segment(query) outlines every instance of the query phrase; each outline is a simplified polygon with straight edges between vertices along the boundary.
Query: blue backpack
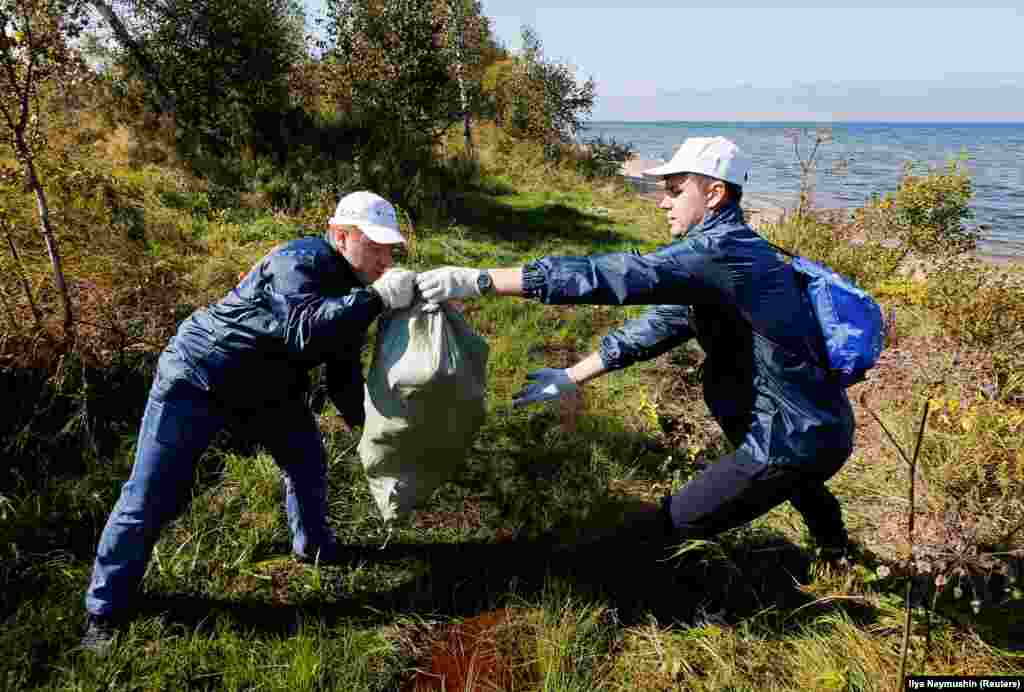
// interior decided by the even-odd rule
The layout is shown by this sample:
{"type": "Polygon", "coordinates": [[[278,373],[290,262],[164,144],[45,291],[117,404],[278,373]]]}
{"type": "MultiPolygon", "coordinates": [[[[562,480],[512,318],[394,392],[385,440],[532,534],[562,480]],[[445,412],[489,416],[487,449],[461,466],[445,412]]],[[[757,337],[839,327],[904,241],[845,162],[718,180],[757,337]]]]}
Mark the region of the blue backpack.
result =
{"type": "Polygon", "coordinates": [[[825,359],[818,364],[833,375],[843,388],[864,380],[867,371],[875,365],[882,350],[886,331],[881,308],[868,294],[853,283],[828,267],[773,245],[776,249],[792,258],[790,265],[794,270],[814,313],[822,333],[825,359]]]}

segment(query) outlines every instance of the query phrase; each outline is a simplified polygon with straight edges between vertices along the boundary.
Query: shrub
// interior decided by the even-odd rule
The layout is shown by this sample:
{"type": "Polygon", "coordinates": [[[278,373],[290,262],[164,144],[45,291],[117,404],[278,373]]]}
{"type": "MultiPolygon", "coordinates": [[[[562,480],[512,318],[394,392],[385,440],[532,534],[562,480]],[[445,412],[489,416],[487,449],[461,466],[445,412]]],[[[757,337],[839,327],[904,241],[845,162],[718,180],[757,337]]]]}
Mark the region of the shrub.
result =
{"type": "Polygon", "coordinates": [[[509,133],[517,137],[542,142],[549,157],[554,158],[558,153],[558,145],[570,142],[592,109],[595,101],[596,84],[592,78],[582,83],[577,82],[574,70],[568,65],[551,61],[544,56],[539,36],[531,29],[523,28],[523,53],[512,59],[495,62],[484,76],[483,91],[492,102],[496,118],[509,133]]]}
{"type": "Polygon", "coordinates": [[[1024,519],[1024,448],[1021,443],[1024,426],[1024,411],[1003,402],[978,396],[974,400],[940,397],[930,400],[929,428],[922,449],[922,456],[928,481],[926,489],[936,510],[953,511],[971,517],[975,542],[983,546],[992,546],[1004,539],[1008,526],[1020,525],[1024,519]]]}
{"type": "Polygon", "coordinates": [[[902,254],[901,250],[888,247],[878,242],[862,242],[855,238],[855,230],[849,225],[811,215],[805,215],[786,219],[769,227],[765,234],[770,241],[795,253],[825,264],[841,274],[851,279],[863,288],[869,289],[892,276],[902,254]]]}
{"type": "Polygon", "coordinates": [[[961,160],[953,160],[943,169],[929,169],[922,175],[915,175],[912,163],[908,164],[896,191],[882,196],[874,195],[866,205],[855,213],[854,224],[870,242],[882,243],[901,248],[899,260],[911,253],[922,257],[949,256],[975,249],[979,231],[966,226],[972,215],[968,206],[973,193],[971,182],[966,168],[961,160]]]}
{"type": "Polygon", "coordinates": [[[634,156],[635,152],[631,143],[619,143],[613,138],[606,140],[601,136],[586,141],[581,154],[577,159],[577,169],[586,179],[603,178],[610,178],[619,174],[622,164],[634,156]]]}
{"type": "Polygon", "coordinates": [[[1021,278],[1005,270],[991,266],[971,257],[959,257],[938,264],[929,278],[926,303],[949,333],[967,345],[984,348],[1004,347],[1010,344],[1024,344],[1024,292],[1021,287],[1021,278]]]}

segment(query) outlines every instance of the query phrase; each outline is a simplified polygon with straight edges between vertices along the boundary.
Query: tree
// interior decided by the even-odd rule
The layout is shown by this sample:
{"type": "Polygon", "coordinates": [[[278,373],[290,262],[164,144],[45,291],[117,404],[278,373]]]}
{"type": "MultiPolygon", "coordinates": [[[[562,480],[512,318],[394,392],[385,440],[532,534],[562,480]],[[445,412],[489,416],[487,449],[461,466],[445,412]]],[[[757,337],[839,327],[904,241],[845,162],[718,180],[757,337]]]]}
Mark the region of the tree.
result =
{"type": "Polygon", "coordinates": [[[105,18],[121,48],[121,63],[146,82],[159,109],[174,113],[180,147],[187,155],[221,157],[245,143],[275,148],[280,137],[278,124],[291,107],[288,85],[289,72],[305,53],[304,16],[296,0],[123,0],[116,12],[114,5],[98,0],[91,2],[105,18]]]}
{"type": "Polygon", "coordinates": [[[51,222],[47,197],[36,163],[37,157],[46,145],[43,125],[45,114],[42,104],[45,90],[53,85],[74,83],[86,74],[85,66],[75,51],[69,47],[69,42],[81,33],[87,22],[84,4],[78,0],[0,0],[0,142],[12,148],[20,165],[24,184],[35,196],[40,228],[52,268],[56,289],[62,303],[64,336],[67,340],[74,336],[74,318],[71,300],[63,270],[57,238],[51,222]]]}
{"type": "Polygon", "coordinates": [[[173,115],[175,110],[175,101],[173,93],[163,84],[159,70],[139,44],[133,37],[111,5],[103,0],[91,0],[92,5],[104,19],[115,36],[117,41],[128,53],[133,61],[138,65],[146,80],[151,84],[161,112],[173,115]]]}
{"type": "Polygon", "coordinates": [[[327,9],[330,20],[329,31],[333,46],[326,57],[338,67],[339,79],[335,92],[336,104],[356,118],[365,121],[386,118],[407,134],[436,140],[461,114],[457,80],[453,78],[454,51],[448,48],[444,5],[438,6],[431,0],[329,0],[327,9]]]}
{"type": "Polygon", "coordinates": [[[574,70],[568,65],[551,61],[545,58],[539,36],[530,27],[523,27],[523,51],[511,59],[499,60],[490,65],[484,77],[484,90],[488,94],[497,120],[516,136],[542,141],[552,155],[560,144],[571,142],[592,110],[595,100],[596,83],[591,77],[581,83],[577,79],[574,70]]]}

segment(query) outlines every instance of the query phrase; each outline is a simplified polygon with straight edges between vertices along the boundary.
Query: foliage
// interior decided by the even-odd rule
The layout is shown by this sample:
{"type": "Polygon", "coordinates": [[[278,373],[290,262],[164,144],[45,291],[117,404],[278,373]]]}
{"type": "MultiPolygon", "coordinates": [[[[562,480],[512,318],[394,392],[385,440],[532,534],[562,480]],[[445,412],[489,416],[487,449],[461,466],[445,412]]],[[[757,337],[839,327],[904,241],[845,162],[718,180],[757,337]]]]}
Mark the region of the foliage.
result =
{"type": "Polygon", "coordinates": [[[856,237],[858,232],[855,227],[813,214],[785,218],[763,230],[764,235],[774,243],[789,250],[825,264],[841,274],[853,280],[860,286],[868,289],[893,276],[896,271],[902,251],[887,246],[876,239],[866,240],[856,237]]]}
{"type": "MultiPolygon", "coordinates": [[[[3,2],[0,6],[0,83],[4,96],[0,97],[0,113],[4,117],[0,127],[0,145],[10,145],[22,168],[26,189],[34,195],[38,212],[38,221],[50,264],[55,288],[60,300],[63,315],[62,326],[65,344],[72,342],[76,329],[72,300],[63,267],[61,252],[49,211],[49,203],[37,161],[46,148],[43,99],[47,91],[70,90],[85,78],[84,62],[70,45],[87,23],[82,2],[61,0],[27,0],[23,2],[3,2]]],[[[27,282],[22,281],[37,323],[40,318],[27,282]]],[[[15,262],[21,264],[9,232],[6,237],[15,262]]],[[[0,209],[0,216],[9,216],[5,209],[0,209]]]]}
{"type": "Polygon", "coordinates": [[[966,345],[990,349],[1009,344],[1016,346],[1024,343],[1024,290],[1020,278],[996,267],[988,266],[971,257],[958,257],[937,265],[929,276],[926,303],[951,336],[955,336],[966,345]]]}
{"type": "Polygon", "coordinates": [[[578,169],[583,176],[588,179],[601,178],[611,178],[620,174],[622,164],[634,156],[635,152],[631,143],[619,143],[613,138],[606,140],[602,137],[597,137],[585,141],[581,148],[581,153],[578,159],[578,169]]]}
{"type": "Polygon", "coordinates": [[[452,75],[452,52],[443,48],[443,18],[433,0],[402,0],[395,2],[379,2],[374,0],[332,1],[328,3],[329,29],[333,45],[326,59],[335,64],[339,78],[333,87],[336,106],[365,122],[377,118],[385,118],[398,124],[408,135],[435,139],[457,118],[460,111],[457,84],[452,75]]]}
{"type": "Polygon", "coordinates": [[[495,62],[485,74],[483,86],[499,123],[515,136],[542,142],[549,156],[555,156],[559,151],[558,145],[573,141],[583,122],[592,110],[596,95],[596,84],[591,77],[580,84],[572,66],[548,60],[544,55],[540,38],[531,28],[523,27],[523,48],[521,54],[509,60],[495,62]]]}
{"type": "MultiPolygon", "coordinates": [[[[248,143],[260,150],[271,150],[279,144],[280,126],[291,106],[288,88],[290,70],[303,54],[304,44],[301,9],[292,0],[203,0],[194,3],[179,0],[131,1],[126,4],[136,36],[132,38],[156,69],[160,87],[172,93],[177,130],[176,139],[179,146],[200,168],[248,143]]],[[[143,81],[149,78],[139,67],[136,54],[122,46],[121,62],[143,81]]],[[[151,94],[156,85],[148,84],[151,94]]]]}
{"type": "Polygon", "coordinates": [[[875,194],[864,207],[856,211],[854,222],[870,240],[884,241],[901,249],[901,258],[912,252],[918,257],[949,256],[975,249],[979,231],[966,225],[972,215],[968,205],[973,193],[970,177],[963,161],[953,160],[943,169],[929,169],[923,174],[915,174],[912,164],[907,164],[902,178],[895,191],[881,196],[875,194]]]}
{"type": "Polygon", "coordinates": [[[0,130],[0,143],[13,147],[17,145],[16,136],[21,136],[33,154],[42,143],[44,116],[41,97],[47,86],[60,83],[69,87],[85,77],[84,64],[70,44],[87,26],[84,1],[78,0],[1,0],[0,5],[0,86],[0,110],[3,120],[0,130]]]}

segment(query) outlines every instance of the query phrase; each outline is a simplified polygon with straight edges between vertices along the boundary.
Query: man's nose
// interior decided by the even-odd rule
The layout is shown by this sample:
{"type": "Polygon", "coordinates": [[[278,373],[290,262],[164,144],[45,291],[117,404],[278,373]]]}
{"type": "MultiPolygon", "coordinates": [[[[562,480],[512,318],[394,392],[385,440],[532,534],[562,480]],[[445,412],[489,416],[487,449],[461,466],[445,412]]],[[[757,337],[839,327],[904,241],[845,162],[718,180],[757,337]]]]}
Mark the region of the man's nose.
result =
{"type": "Polygon", "coordinates": [[[672,205],[670,196],[666,194],[661,200],[659,204],[659,208],[666,210],[671,209],[672,205]]]}

